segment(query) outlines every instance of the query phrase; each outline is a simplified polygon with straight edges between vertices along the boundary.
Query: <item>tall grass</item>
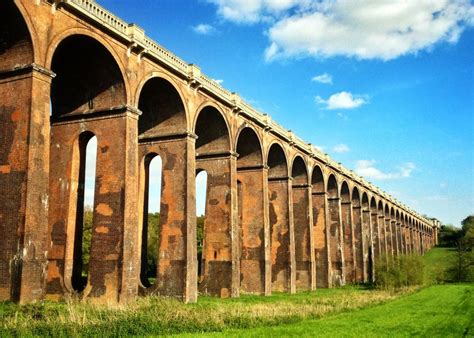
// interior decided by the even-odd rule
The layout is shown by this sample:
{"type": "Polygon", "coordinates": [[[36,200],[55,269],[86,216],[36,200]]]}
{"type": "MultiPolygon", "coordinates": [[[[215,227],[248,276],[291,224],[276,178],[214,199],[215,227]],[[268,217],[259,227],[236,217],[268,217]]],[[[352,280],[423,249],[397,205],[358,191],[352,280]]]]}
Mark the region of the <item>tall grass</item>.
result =
{"type": "Polygon", "coordinates": [[[412,291],[391,292],[384,290],[367,290],[362,288],[349,287],[335,290],[321,290],[293,295],[278,294],[268,297],[244,296],[238,299],[221,299],[206,297],[196,304],[184,304],[176,300],[155,297],[141,298],[125,306],[114,306],[104,307],[76,301],[70,301],[66,303],[46,303],[20,307],[13,304],[0,304],[0,337],[15,336],[49,335],[58,336],[107,336],[146,335],[209,332],[293,323],[307,319],[323,317],[331,313],[336,313],[382,303],[412,291]]]}
{"type": "Polygon", "coordinates": [[[376,260],[375,267],[375,286],[380,289],[391,290],[399,288],[421,285],[425,283],[424,265],[423,258],[418,255],[400,255],[390,257],[382,256],[376,260]]]}

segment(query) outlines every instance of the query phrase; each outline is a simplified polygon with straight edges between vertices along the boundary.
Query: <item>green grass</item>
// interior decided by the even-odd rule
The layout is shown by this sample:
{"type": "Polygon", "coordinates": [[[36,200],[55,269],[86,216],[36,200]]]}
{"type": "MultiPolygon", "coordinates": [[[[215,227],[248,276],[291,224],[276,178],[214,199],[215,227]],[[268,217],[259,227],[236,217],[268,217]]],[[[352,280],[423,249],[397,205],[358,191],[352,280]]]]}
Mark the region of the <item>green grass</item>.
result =
{"type": "Polygon", "coordinates": [[[126,306],[118,307],[100,307],[80,302],[60,303],[47,303],[20,307],[13,304],[4,304],[0,306],[0,337],[19,336],[41,335],[65,336],[94,335],[105,336],[148,335],[188,333],[217,332],[234,328],[254,328],[264,326],[272,326],[299,322],[308,318],[320,318],[332,313],[367,307],[394,299],[413,290],[404,290],[397,293],[380,290],[368,290],[363,287],[348,287],[337,289],[327,289],[293,295],[277,294],[270,297],[249,296],[233,299],[221,299],[203,296],[197,304],[184,304],[178,301],[153,297],[142,298],[126,306]]]}
{"type": "Polygon", "coordinates": [[[373,306],[360,310],[333,315],[317,320],[306,320],[294,324],[244,330],[229,330],[211,336],[221,336],[225,337],[234,336],[246,337],[275,336],[307,336],[330,337],[371,337],[390,336],[405,337],[412,336],[435,337],[474,337],[474,285],[462,285],[452,284],[431,286],[415,293],[384,304],[373,306]]]}
{"type": "Polygon", "coordinates": [[[446,281],[450,281],[452,278],[448,270],[454,265],[456,264],[457,256],[455,248],[436,247],[427,252],[423,257],[425,265],[425,274],[426,280],[428,284],[435,283],[442,283],[446,281]]]}
{"type": "MultiPolygon", "coordinates": [[[[103,336],[156,335],[179,334],[193,336],[197,334],[231,336],[290,335],[311,336],[378,336],[382,335],[403,336],[417,335],[426,336],[473,336],[473,284],[445,284],[421,288],[413,288],[394,291],[369,289],[363,286],[351,286],[335,289],[325,289],[293,295],[277,293],[269,297],[245,295],[234,299],[221,299],[210,297],[200,297],[198,304],[184,304],[175,300],[152,297],[141,298],[125,306],[96,306],[85,302],[73,301],[62,303],[47,302],[25,306],[20,306],[10,303],[0,303],[0,337],[22,336],[103,336]]],[[[429,281],[442,282],[435,278],[448,268],[450,261],[455,258],[455,252],[444,248],[438,248],[430,251],[424,258],[427,264],[425,272],[429,281]]]]}

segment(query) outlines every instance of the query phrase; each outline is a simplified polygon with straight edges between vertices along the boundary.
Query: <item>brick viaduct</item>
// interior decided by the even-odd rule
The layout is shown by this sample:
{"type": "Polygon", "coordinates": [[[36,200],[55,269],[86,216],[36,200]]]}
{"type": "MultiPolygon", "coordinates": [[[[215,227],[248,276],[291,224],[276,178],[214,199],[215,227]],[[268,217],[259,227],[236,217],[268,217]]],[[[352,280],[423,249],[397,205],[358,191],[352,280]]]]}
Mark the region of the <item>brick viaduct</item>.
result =
{"type": "Polygon", "coordinates": [[[41,299],[59,299],[76,292],[97,302],[120,302],[151,293],[180,298],[187,302],[196,302],[198,293],[237,298],[241,292],[268,295],[273,291],[294,292],[372,279],[374,256],[424,252],[436,243],[436,227],[432,220],[424,218],[283,128],[201,73],[198,67],[186,63],[148,38],[140,27],[123,22],[91,0],[1,0],[0,9],[0,299],[26,303],[41,299]],[[152,287],[145,287],[140,277],[147,223],[145,200],[148,189],[148,166],[154,155],[162,158],[161,224],[156,281],[152,287]],[[93,135],[97,137],[98,146],[91,250],[87,284],[80,286],[84,186],[85,146],[93,135]],[[208,173],[205,228],[201,275],[198,283],[196,230],[195,178],[202,169],[208,173]]]}

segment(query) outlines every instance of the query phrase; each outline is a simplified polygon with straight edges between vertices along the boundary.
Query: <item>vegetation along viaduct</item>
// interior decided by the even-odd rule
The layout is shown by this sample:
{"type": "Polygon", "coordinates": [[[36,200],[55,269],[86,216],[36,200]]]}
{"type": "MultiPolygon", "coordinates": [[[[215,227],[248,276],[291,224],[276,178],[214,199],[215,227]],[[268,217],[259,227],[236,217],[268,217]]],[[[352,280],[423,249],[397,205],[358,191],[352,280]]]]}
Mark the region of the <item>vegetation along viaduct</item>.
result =
{"type": "Polygon", "coordinates": [[[124,22],[91,0],[1,0],[0,8],[0,299],[26,303],[42,299],[61,299],[74,293],[97,302],[124,302],[139,295],[156,294],[180,298],[186,302],[196,302],[199,293],[227,297],[238,297],[241,292],[268,295],[273,291],[295,292],[371,280],[376,256],[415,253],[421,254],[436,243],[436,225],[347,169],[248,105],[236,94],[228,91],[204,75],[196,65],[186,63],[147,37],[140,27],[124,22]],[[161,213],[156,280],[151,286],[144,280],[148,219],[149,163],[156,155],[162,159],[161,213]],[[83,277],[82,258],[86,145],[93,136],[97,138],[97,159],[92,233],[87,278],[83,277]],[[203,257],[197,259],[195,180],[200,171],[208,172],[203,257]]]}

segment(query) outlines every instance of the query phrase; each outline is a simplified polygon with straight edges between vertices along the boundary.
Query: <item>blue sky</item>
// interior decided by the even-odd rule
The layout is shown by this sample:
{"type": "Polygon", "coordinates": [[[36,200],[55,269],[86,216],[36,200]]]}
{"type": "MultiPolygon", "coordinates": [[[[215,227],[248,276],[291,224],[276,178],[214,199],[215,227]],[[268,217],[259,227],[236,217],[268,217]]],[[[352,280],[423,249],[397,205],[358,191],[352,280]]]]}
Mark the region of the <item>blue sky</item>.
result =
{"type": "Polygon", "coordinates": [[[474,14],[472,2],[434,1],[382,2],[360,1],[356,2],[293,0],[199,0],[195,1],[157,0],[97,0],[100,4],[126,21],[135,23],[145,29],[147,35],[189,63],[195,63],[211,78],[221,81],[223,86],[240,94],[244,99],[305,140],[316,145],[342,163],[417,211],[455,225],[468,215],[474,213],[474,14]]]}

